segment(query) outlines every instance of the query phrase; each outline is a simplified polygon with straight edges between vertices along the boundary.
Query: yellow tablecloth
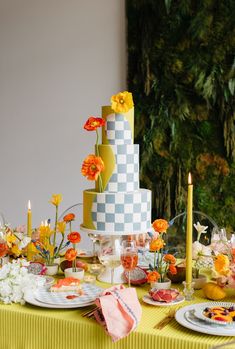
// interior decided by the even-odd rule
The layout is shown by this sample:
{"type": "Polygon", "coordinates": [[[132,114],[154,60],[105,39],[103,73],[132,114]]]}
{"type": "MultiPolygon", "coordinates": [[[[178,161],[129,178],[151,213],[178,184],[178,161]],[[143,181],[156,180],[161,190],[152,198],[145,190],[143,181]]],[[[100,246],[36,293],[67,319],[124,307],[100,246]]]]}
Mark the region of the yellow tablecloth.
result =
{"type": "MultiPolygon", "coordinates": [[[[132,348],[139,349],[208,349],[215,345],[230,341],[235,337],[224,337],[201,334],[197,332],[191,331],[183,327],[173,320],[162,330],[154,330],[154,325],[164,317],[169,308],[167,307],[157,307],[145,304],[142,300],[143,295],[147,293],[149,286],[148,285],[136,288],[143,309],[143,313],[141,321],[136,331],[132,333],[127,337],[115,343],[105,333],[101,326],[93,320],[81,317],[81,313],[87,308],[65,310],[40,308],[35,306],[27,305],[0,305],[0,349],[111,349],[128,349],[132,348]]],[[[180,305],[186,306],[192,303],[207,301],[202,296],[202,291],[196,291],[196,299],[192,302],[185,302],[180,305]]],[[[235,301],[235,293],[228,296],[224,301],[235,301]]],[[[96,283],[104,288],[111,286],[107,284],[96,283]]]]}

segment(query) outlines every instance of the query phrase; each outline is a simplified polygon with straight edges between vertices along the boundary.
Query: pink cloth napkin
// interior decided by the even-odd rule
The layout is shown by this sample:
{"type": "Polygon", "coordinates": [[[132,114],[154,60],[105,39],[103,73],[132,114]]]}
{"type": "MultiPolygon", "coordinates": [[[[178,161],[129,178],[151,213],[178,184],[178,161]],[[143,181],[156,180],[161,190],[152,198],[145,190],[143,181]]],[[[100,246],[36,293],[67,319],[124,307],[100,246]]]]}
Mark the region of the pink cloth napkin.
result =
{"type": "Polygon", "coordinates": [[[97,321],[103,326],[106,331],[111,337],[114,342],[126,336],[135,329],[140,321],[142,313],[141,305],[140,305],[135,288],[126,288],[122,285],[118,285],[105,290],[100,297],[96,299],[95,303],[99,308],[94,314],[97,321]]]}

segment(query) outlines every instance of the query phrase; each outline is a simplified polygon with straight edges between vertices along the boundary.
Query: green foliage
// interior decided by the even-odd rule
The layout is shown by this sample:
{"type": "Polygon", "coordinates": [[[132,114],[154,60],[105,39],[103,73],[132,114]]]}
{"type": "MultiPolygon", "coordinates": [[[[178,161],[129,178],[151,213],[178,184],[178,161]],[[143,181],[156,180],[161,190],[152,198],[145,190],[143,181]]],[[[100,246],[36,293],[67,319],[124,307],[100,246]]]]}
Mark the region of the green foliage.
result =
{"type": "Polygon", "coordinates": [[[126,10],[128,22],[128,88],[134,94],[136,122],[135,137],[140,146],[141,176],[142,185],[153,190],[153,217],[171,218],[185,209],[188,171],[192,171],[194,183],[194,208],[208,214],[221,226],[226,226],[230,231],[235,229],[235,122],[235,12],[235,0],[202,0],[198,1],[188,0],[175,1],[171,0],[126,0],[126,10]]]}

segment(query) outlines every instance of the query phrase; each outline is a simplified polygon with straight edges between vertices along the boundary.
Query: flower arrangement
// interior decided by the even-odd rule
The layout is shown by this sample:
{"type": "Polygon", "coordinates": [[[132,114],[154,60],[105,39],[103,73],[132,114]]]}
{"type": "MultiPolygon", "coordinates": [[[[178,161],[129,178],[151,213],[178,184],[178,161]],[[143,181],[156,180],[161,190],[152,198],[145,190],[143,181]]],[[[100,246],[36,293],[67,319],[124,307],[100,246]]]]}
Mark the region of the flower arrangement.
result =
{"type": "Polygon", "coordinates": [[[204,226],[197,222],[197,224],[194,224],[194,228],[196,229],[197,233],[197,240],[193,242],[193,253],[192,257],[195,262],[194,265],[194,269],[193,273],[195,278],[198,278],[200,273],[200,269],[205,268],[210,268],[213,266],[213,262],[212,251],[211,246],[206,246],[200,242],[201,236],[201,235],[206,233],[207,231],[208,226],[204,226]]]}
{"type": "Polygon", "coordinates": [[[0,257],[3,257],[7,255],[10,255],[16,258],[22,256],[26,254],[26,248],[29,243],[31,240],[31,238],[27,236],[27,234],[25,226],[23,225],[18,226],[14,229],[10,228],[9,224],[5,224],[0,230],[0,257]]]}
{"type": "Polygon", "coordinates": [[[29,290],[36,289],[39,285],[43,285],[45,281],[41,278],[35,275],[31,274],[28,270],[29,262],[23,259],[18,258],[20,259],[14,260],[10,263],[5,264],[0,270],[0,301],[5,304],[18,303],[25,304],[24,297],[24,293],[29,290]]]}
{"type": "Polygon", "coordinates": [[[164,282],[166,278],[168,272],[174,275],[178,272],[175,265],[176,261],[175,257],[171,254],[165,252],[164,249],[165,245],[164,236],[167,232],[169,225],[167,221],[163,219],[157,219],[153,222],[152,226],[155,232],[151,234],[150,249],[151,252],[154,252],[154,259],[153,266],[149,264],[150,270],[148,273],[147,278],[148,282],[152,283],[153,282],[164,282]]]}
{"type": "Polygon", "coordinates": [[[66,252],[65,255],[65,259],[69,261],[72,261],[72,271],[74,272],[78,271],[76,269],[76,259],[77,255],[76,244],[80,242],[81,241],[81,237],[79,233],[77,232],[70,232],[70,233],[67,238],[68,238],[68,241],[73,244],[73,248],[69,248],[66,252]]]}
{"type": "Polygon", "coordinates": [[[70,219],[67,218],[60,222],[58,220],[58,212],[59,206],[62,200],[62,194],[53,194],[50,203],[55,206],[55,218],[54,229],[51,229],[50,224],[42,224],[38,229],[38,238],[32,240],[36,249],[47,265],[53,265],[56,258],[59,258],[61,250],[65,249],[70,243],[69,241],[64,243],[65,236],[66,224],[70,224],[71,228],[71,223],[75,218],[75,214],[70,214],[70,219]],[[57,245],[56,238],[59,232],[61,235],[61,239],[59,245],[57,245]]]}
{"type": "Polygon", "coordinates": [[[90,117],[89,117],[84,126],[84,129],[88,131],[96,131],[96,137],[95,150],[96,154],[91,154],[87,156],[83,162],[81,170],[82,175],[88,179],[89,180],[93,180],[97,181],[98,179],[98,187],[100,192],[103,192],[103,185],[101,176],[101,172],[104,171],[104,163],[102,159],[99,155],[99,150],[98,146],[99,138],[98,128],[103,127],[105,124],[105,120],[101,118],[92,116],[90,117]]]}
{"type": "Polygon", "coordinates": [[[232,288],[235,289],[235,257],[233,251],[232,247],[228,255],[224,254],[219,254],[215,256],[214,261],[214,267],[213,272],[212,274],[218,285],[222,287],[232,288]]]}

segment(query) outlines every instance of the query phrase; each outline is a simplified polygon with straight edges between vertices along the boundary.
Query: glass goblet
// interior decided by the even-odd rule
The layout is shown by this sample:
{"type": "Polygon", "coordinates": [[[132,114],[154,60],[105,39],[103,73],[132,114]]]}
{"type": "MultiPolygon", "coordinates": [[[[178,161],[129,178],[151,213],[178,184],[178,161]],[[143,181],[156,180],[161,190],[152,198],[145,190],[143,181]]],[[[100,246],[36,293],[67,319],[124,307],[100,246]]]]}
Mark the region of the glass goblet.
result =
{"type": "Polygon", "coordinates": [[[106,238],[106,237],[101,239],[100,242],[100,248],[98,253],[98,257],[101,264],[102,264],[106,267],[111,269],[111,284],[115,283],[114,282],[114,269],[120,266],[121,263],[120,258],[120,239],[114,236],[113,236],[106,238]]]}
{"type": "Polygon", "coordinates": [[[121,263],[125,271],[127,271],[128,275],[128,287],[130,287],[130,272],[137,266],[138,260],[138,249],[137,249],[135,241],[131,241],[125,240],[122,242],[121,259],[121,263]]]}

